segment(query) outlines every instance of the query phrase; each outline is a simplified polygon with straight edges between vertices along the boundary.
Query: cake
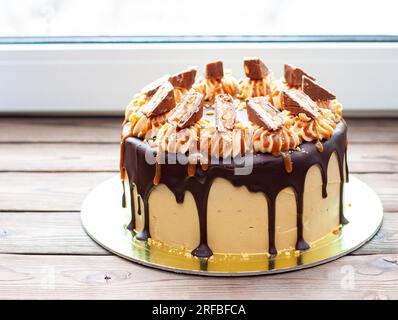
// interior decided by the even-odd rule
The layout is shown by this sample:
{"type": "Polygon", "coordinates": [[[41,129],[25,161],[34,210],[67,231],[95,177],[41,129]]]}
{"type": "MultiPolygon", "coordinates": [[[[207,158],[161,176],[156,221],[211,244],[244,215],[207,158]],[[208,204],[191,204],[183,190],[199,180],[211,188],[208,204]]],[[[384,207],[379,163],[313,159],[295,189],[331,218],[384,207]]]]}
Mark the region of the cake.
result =
{"type": "Polygon", "coordinates": [[[126,109],[122,130],[120,168],[123,187],[123,204],[131,213],[131,222],[126,227],[133,235],[135,240],[169,247],[187,252],[195,257],[208,258],[215,254],[259,254],[274,255],[293,250],[305,251],[328,235],[338,233],[342,225],[348,223],[343,213],[343,192],[348,173],[346,157],[347,141],[347,127],[342,115],[342,105],[336,100],[336,96],[303,69],[289,64],[284,65],[284,76],[277,80],[270,68],[258,57],[250,57],[243,60],[244,76],[238,80],[233,77],[230,71],[224,70],[223,61],[213,61],[206,64],[204,75],[197,78],[198,68],[191,67],[172,75],[166,75],[145,86],[132,100],[126,109]]]}

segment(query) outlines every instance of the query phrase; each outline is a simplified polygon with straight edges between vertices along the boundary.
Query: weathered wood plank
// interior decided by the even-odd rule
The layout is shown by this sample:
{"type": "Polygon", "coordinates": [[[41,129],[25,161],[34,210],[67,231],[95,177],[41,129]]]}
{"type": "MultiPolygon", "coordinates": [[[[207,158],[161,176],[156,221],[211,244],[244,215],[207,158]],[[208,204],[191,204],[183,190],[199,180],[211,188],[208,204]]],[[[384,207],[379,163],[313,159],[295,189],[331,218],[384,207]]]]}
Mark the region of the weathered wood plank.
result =
{"type": "Polygon", "coordinates": [[[107,255],[111,254],[93,241],[92,241],[83,229],[80,218],[80,212],[0,212],[0,253],[18,253],[41,254],[107,255]]]}
{"type": "MultiPolygon", "coordinates": [[[[60,173],[6,172],[0,173],[0,211],[76,211],[80,209],[83,200],[87,193],[99,183],[115,175],[115,173],[84,173],[76,172],[60,173]]],[[[398,211],[398,174],[354,174],[359,178],[370,185],[379,195],[386,211],[398,211]]]]}
{"type": "Polygon", "coordinates": [[[101,182],[115,175],[115,173],[75,173],[71,172],[67,173],[27,173],[0,173],[0,211],[78,211],[85,197],[89,191],[101,182]]]}
{"type": "Polygon", "coordinates": [[[397,255],[381,255],[347,256],[333,262],[309,269],[272,276],[241,278],[209,278],[175,274],[146,268],[113,256],[56,256],[16,255],[0,254],[0,299],[8,298],[25,299],[29,298],[38,299],[46,298],[57,299],[189,299],[351,299],[398,299],[398,266],[396,262],[397,255]]]}
{"type": "Polygon", "coordinates": [[[350,143],[385,143],[398,142],[398,118],[390,118],[386,119],[370,118],[369,119],[363,118],[347,118],[348,130],[348,138],[350,143]]]}
{"type": "Polygon", "coordinates": [[[358,178],[369,185],[379,196],[382,202],[385,211],[398,211],[398,174],[353,174],[358,178]]]}
{"type": "MultiPolygon", "coordinates": [[[[78,144],[74,143],[68,144],[57,143],[13,144],[0,144],[0,171],[112,171],[117,172],[119,159],[119,144],[78,144]]],[[[348,157],[350,172],[398,172],[398,144],[364,144],[350,144],[348,157]]]]}
{"type": "MultiPolygon", "coordinates": [[[[79,212],[0,212],[0,253],[54,254],[105,255],[109,255],[108,251],[104,250],[87,236],[81,225],[79,212]]],[[[386,212],[384,218],[384,222],[380,231],[372,240],[352,254],[358,255],[367,254],[398,254],[398,212],[386,212]]]]}
{"type": "Polygon", "coordinates": [[[387,254],[394,254],[398,255],[398,212],[384,212],[383,222],[382,226],[378,232],[370,241],[360,248],[352,253],[350,255],[387,254]]]}
{"type": "Polygon", "coordinates": [[[120,127],[123,117],[30,117],[2,117],[0,120],[0,142],[118,142],[120,138],[120,127]]]}
{"type": "Polygon", "coordinates": [[[398,144],[393,143],[391,144],[375,144],[369,143],[365,144],[359,143],[351,143],[348,147],[348,155],[347,157],[350,171],[354,173],[383,172],[398,172],[398,144]]]}
{"type": "Polygon", "coordinates": [[[119,168],[120,145],[116,143],[108,144],[72,144],[50,143],[48,144],[37,143],[33,144],[0,144],[0,171],[112,171],[117,172],[119,168]]]}
{"type": "MultiPolygon", "coordinates": [[[[123,117],[57,117],[26,117],[22,118],[14,117],[4,117],[0,119],[0,142],[118,142],[120,137],[120,124],[123,117]]],[[[383,143],[398,142],[398,119],[391,118],[385,119],[362,119],[348,118],[347,121],[349,128],[349,139],[351,143],[359,142],[364,143],[371,141],[374,143],[383,143]]]]}

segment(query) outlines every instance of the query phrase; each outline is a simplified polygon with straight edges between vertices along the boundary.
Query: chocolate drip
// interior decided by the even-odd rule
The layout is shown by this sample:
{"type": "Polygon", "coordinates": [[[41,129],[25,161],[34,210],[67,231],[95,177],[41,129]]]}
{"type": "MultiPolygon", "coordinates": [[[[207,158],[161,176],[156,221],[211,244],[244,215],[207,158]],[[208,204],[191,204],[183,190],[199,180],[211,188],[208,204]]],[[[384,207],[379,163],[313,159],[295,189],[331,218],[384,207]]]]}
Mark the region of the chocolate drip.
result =
{"type": "MultiPolygon", "coordinates": [[[[156,151],[149,149],[148,145],[143,141],[139,139],[130,137],[125,141],[124,154],[124,168],[126,169],[130,185],[134,184],[137,191],[137,201],[138,205],[137,210],[138,215],[142,215],[141,204],[141,198],[142,196],[144,207],[144,213],[145,217],[143,230],[137,234],[136,239],[145,241],[150,237],[149,216],[149,208],[148,201],[150,193],[154,185],[153,180],[155,176],[156,166],[147,162],[146,156],[151,156],[150,158],[155,159],[156,151]],[[130,140],[134,140],[134,143],[129,143],[130,140]]],[[[132,213],[132,217],[134,220],[134,216],[132,213]]]]}
{"type": "MultiPolygon", "coordinates": [[[[345,147],[344,151],[345,161],[345,165],[346,179],[347,184],[349,181],[349,172],[347,158],[347,151],[348,145],[347,132],[346,134],[345,147]]],[[[341,122],[347,127],[346,121],[343,119],[341,119],[341,122]]]]}
{"type": "Polygon", "coordinates": [[[308,243],[304,240],[303,231],[303,208],[304,188],[304,180],[299,192],[295,192],[297,211],[297,236],[296,249],[299,250],[305,250],[309,249],[309,247],[308,243]]]}
{"type": "Polygon", "coordinates": [[[320,165],[321,169],[322,185],[322,196],[323,198],[327,198],[328,194],[327,191],[328,175],[327,171],[327,167],[325,168],[321,166],[320,165]]]}
{"type": "Polygon", "coordinates": [[[137,214],[140,215],[142,214],[141,205],[141,197],[138,193],[137,195],[137,206],[138,206],[137,210],[137,214]]]}
{"type": "Polygon", "coordinates": [[[136,238],[137,240],[146,241],[150,238],[149,223],[149,209],[148,200],[149,196],[148,196],[144,198],[144,225],[143,230],[136,235],[136,238]]]}
{"type": "MultiPolygon", "coordinates": [[[[303,233],[303,199],[305,179],[308,171],[313,165],[317,165],[320,169],[322,177],[322,196],[327,197],[327,170],[330,157],[335,151],[339,163],[340,179],[340,223],[346,223],[343,213],[343,201],[344,173],[343,169],[346,149],[346,126],[344,122],[340,122],[331,138],[323,143],[323,152],[317,152],[316,142],[304,142],[301,146],[301,151],[293,151],[289,153],[294,166],[292,172],[288,173],[285,167],[283,156],[274,156],[270,154],[253,154],[253,169],[250,175],[235,175],[234,169],[240,165],[233,163],[213,163],[203,168],[199,165],[193,176],[187,174],[187,165],[167,163],[162,164],[162,173],[159,183],[165,184],[175,196],[177,203],[184,202],[185,191],[190,191],[194,198],[198,213],[200,228],[200,244],[191,254],[200,257],[208,257],[213,254],[207,243],[207,204],[209,192],[214,179],[223,178],[229,181],[235,186],[246,186],[250,192],[261,192],[265,195],[268,205],[269,247],[269,254],[277,254],[275,243],[276,198],[279,192],[286,188],[291,187],[296,195],[297,219],[297,240],[296,249],[303,250],[308,248],[303,233]]],[[[150,237],[149,226],[149,210],[148,201],[150,193],[154,185],[154,178],[156,174],[156,165],[148,163],[145,159],[145,153],[152,153],[154,160],[156,155],[156,150],[149,147],[146,143],[139,139],[131,137],[125,141],[125,156],[124,163],[130,182],[136,184],[137,194],[142,196],[144,204],[145,220],[143,231],[137,235],[137,239],[146,240],[150,237]]],[[[249,161],[249,154],[245,158],[249,161]]]]}
{"type": "Polygon", "coordinates": [[[126,208],[126,197],[125,188],[125,184],[123,180],[122,181],[122,186],[123,190],[122,199],[122,207],[125,208],[126,208]]]}
{"type": "Polygon", "coordinates": [[[198,187],[196,180],[191,177],[190,182],[192,182],[188,184],[188,190],[195,194],[194,198],[198,210],[200,231],[200,242],[198,247],[192,251],[192,255],[203,258],[211,257],[213,254],[207,243],[207,207],[208,195],[210,190],[211,184],[207,183],[202,190],[202,192],[197,193],[198,187]]]}
{"type": "Polygon", "coordinates": [[[344,148],[344,152],[338,156],[340,157],[340,158],[338,162],[339,164],[340,178],[340,188],[339,209],[339,216],[340,224],[344,225],[349,223],[349,221],[345,218],[344,213],[343,203],[344,191],[344,181],[348,182],[348,170],[346,154],[346,148],[344,148]],[[344,174],[344,170],[343,165],[345,166],[346,170],[346,178],[345,180],[344,174]],[[344,160],[344,164],[343,163],[344,160]]]}
{"type": "MultiPolygon", "coordinates": [[[[132,231],[133,230],[135,229],[135,211],[134,194],[134,185],[130,183],[129,190],[130,188],[130,201],[131,215],[131,219],[129,224],[127,227],[127,229],[132,231]]],[[[124,183],[123,181],[123,185],[124,187],[124,183]]]]}

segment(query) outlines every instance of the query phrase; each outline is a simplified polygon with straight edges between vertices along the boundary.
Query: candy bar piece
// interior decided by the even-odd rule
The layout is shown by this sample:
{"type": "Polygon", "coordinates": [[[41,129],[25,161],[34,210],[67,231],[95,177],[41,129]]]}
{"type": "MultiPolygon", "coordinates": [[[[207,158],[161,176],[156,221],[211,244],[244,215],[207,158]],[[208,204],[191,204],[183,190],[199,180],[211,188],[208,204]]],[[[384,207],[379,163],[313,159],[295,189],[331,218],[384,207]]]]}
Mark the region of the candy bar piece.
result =
{"type": "Polygon", "coordinates": [[[295,115],[298,115],[299,113],[303,113],[312,118],[315,119],[319,116],[317,104],[312,100],[306,94],[299,90],[295,89],[289,89],[291,90],[286,90],[282,92],[282,106],[284,109],[289,111],[295,115]]]}
{"type": "Polygon", "coordinates": [[[312,100],[319,101],[325,101],[332,100],[336,98],[336,96],[326,89],[308,77],[307,76],[303,76],[302,81],[302,91],[309,96],[312,100]]]}
{"type": "Polygon", "coordinates": [[[252,57],[254,58],[245,58],[244,61],[244,70],[247,77],[254,80],[260,80],[264,78],[269,74],[269,70],[266,66],[262,60],[256,57],[252,57]]]}
{"type": "Polygon", "coordinates": [[[160,78],[152,82],[144,87],[141,91],[141,93],[145,94],[150,97],[151,96],[153,96],[158,89],[164,82],[168,81],[168,80],[170,76],[169,75],[165,75],[160,78]]]}
{"type": "Polygon", "coordinates": [[[173,112],[169,117],[168,122],[172,124],[181,129],[188,127],[199,120],[203,115],[203,95],[195,90],[191,89],[185,96],[184,94],[182,101],[178,104],[173,112]]]}
{"type": "Polygon", "coordinates": [[[223,66],[223,62],[221,61],[214,61],[207,64],[206,67],[205,77],[208,79],[219,79],[223,78],[224,74],[223,66]]]}
{"type": "Polygon", "coordinates": [[[312,77],[307,74],[301,69],[292,65],[288,64],[284,64],[284,77],[287,83],[291,86],[296,87],[301,86],[302,82],[302,76],[306,76],[314,81],[316,79],[312,77]]]}
{"type": "Polygon", "coordinates": [[[190,89],[195,81],[196,73],[197,73],[197,69],[196,67],[192,67],[171,76],[169,80],[173,86],[177,88],[190,89]]]}
{"type": "Polygon", "coordinates": [[[159,115],[167,112],[174,108],[176,104],[174,96],[174,89],[172,85],[168,80],[162,84],[148,102],[141,109],[142,113],[148,117],[159,115]]]}
{"type": "Polygon", "coordinates": [[[283,123],[283,119],[281,115],[280,111],[270,104],[268,98],[264,97],[254,97],[256,98],[251,98],[246,101],[247,109],[246,107],[248,118],[250,121],[260,126],[272,131],[276,130],[282,127],[283,123]]]}
{"type": "Polygon", "coordinates": [[[216,96],[214,107],[215,111],[215,119],[217,130],[221,132],[225,132],[229,130],[233,130],[236,117],[235,103],[232,97],[228,94],[221,94],[216,96]]]}

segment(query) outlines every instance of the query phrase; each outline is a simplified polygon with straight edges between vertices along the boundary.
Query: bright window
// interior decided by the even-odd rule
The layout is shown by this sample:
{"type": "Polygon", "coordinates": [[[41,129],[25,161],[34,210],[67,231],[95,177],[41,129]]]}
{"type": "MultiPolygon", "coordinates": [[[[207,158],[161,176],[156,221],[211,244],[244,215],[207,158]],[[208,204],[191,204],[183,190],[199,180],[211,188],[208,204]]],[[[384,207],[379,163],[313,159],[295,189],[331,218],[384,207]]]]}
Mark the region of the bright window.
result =
{"type": "Polygon", "coordinates": [[[398,2],[393,0],[365,0],[361,1],[335,0],[320,1],[316,0],[246,0],[242,1],[220,0],[203,0],[199,1],[179,0],[147,0],[141,1],[115,0],[0,0],[0,36],[16,37],[21,36],[168,36],[195,35],[271,35],[275,36],[294,35],[398,35],[398,24],[395,19],[398,8],[398,2]]]}

